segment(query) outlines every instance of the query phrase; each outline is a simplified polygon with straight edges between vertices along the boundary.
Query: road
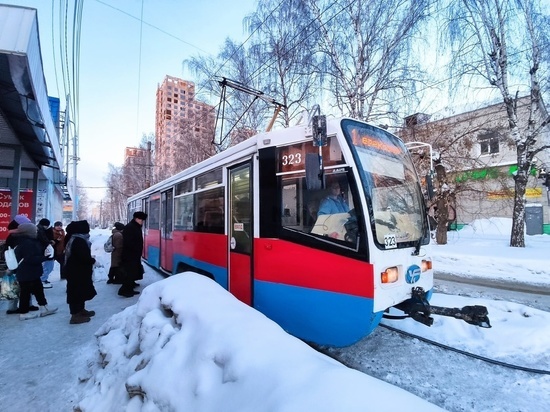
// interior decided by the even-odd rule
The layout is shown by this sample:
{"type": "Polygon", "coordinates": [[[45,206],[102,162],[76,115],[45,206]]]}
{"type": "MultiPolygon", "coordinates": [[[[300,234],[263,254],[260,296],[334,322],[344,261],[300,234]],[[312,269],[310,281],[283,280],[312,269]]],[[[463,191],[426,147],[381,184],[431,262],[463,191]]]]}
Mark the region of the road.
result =
{"type": "Polygon", "coordinates": [[[459,295],[473,297],[483,297],[496,300],[503,300],[526,305],[541,310],[550,312],[550,288],[546,286],[540,286],[510,282],[495,281],[479,278],[467,278],[449,275],[449,274],[436,273],[434,281],[434,289],[438,292],[448,294],[459,295]]]}
{"type": "MultiPolygon", "coordinates": [[[[348,366],[411,392],[451,412],[484,412],[488,411],[511,412],[524,412],[549,410],[550,400],[550,391],[546,390],[548,383],[548,375],[539,375],[491,364],[434,346],[414,338],[407,337],[379,326],[373,333],[355,344],[345,348],[337,348],[325,347],[320,350],[348,366]]],[[[460,279],[447,275],[436,275],[435,286],[437,292],[486,299],[502,300],[514,302],[550,312],[550,291],[546,288],[533,289],[511,284],[495,284],[488,281],[460,279]]],[[[548,364],[541,364],[541,368],[548,369],[548,364]]]]}

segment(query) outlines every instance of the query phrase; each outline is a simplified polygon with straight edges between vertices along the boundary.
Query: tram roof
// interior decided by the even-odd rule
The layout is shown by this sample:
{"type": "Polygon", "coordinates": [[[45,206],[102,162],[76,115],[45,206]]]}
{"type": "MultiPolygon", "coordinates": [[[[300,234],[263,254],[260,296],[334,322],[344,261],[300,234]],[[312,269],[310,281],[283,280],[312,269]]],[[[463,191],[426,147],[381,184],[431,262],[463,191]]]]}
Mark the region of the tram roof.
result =
{"type": "MultiPolygon", "coordinates": [[[[286,128],[277,129],[267,132],[261,132],[236,145],[231,147],[168,178],[130,197],[127,201],[132,201],[154,193],[172,185],[186,177],[191,178],[201,174],[218,164],[219,166],[235,164],[250,155],[254,153],[260,148],[285,145],[303,141],[306,136],[312,138],[311,129],[308,124],[302,123],[286,128]]],[[[354,120],[349,118],[327,118],[327,132],[329,135],[337,133],[340,128],[340,122],[345,119],[354,120]]]]}

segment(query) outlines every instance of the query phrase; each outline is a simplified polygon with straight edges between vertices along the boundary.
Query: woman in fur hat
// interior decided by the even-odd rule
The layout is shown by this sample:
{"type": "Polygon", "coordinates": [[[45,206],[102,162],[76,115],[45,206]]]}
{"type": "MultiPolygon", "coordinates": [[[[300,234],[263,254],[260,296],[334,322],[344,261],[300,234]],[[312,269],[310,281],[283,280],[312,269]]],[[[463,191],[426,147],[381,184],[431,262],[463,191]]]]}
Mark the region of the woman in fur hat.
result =
{"type": "Polygon", "coordinates": [[[18,226],[16,230],[19,236],[18,246],[15,250],[15,254],[19,263],[16,272],[16,276],[20,286],[20,300],[19,305],[20,319],[24,320],[36,318],[39,314],[29,312],[29,305],[31,294],[35,296],[40,308],[40,316],[45,316],[53,314],[57,311],[57,308],[48,307],[44,292],[43,284],[40,278],[42,275],[42,263],[47,260],[53,259],[53,256],[44,256],[44,251],[40,242],[37,238],[37,227],[31,223],[23,223],[18,226]]]}
{"type": "Polygon", "coordinates": [[[70,324],[78,324],[89,322],[91,317],[95,315],[95,311],[89,311],[85,309],[85,302],[92,299],[97,294],[93,284],[93,266],[95,262],[95,258],[91,254],[90,230],[89,223],[85,220],[71,222],[66,228],[66,237],[64,275],[67,280],[67,301],[71,315],[70,324]]]}

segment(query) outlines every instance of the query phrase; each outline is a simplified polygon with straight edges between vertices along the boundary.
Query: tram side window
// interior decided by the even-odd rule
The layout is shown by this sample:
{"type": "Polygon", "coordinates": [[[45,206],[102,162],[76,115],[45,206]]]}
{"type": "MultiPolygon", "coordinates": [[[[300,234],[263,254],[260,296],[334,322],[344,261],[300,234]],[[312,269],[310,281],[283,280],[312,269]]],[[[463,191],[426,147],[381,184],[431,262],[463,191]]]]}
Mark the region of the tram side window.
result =
{"type": "Polygon", "coordinates": [[[194,230],[198,232],[202,232],[222,234],[225,233],[224,187],[219,187],[214,189],[209,190],[195,194],[195,225],[194,230]]]}
{"type": "Polygon", "coordinates": [[[160,202],[160,198],[156,198],[158,199],[150,200],[149,203],[149,209],[147,223],[147,227],[150,229],[160,229],[159,222],[160,202]]]}
{"type": "Polygon", "coordinates": [[[175,230],[182,230],[193,231],[193,212],[194,208],[193,203],[193,195],[189,194],[183,196],[179,196],[174,199],[174,206],[175,211],[174,220],[174,224],[175,230]]]}
{"type": "Polygon", "coordinates": [[[309,233],[313,227],[317,218],[317,213],[322,194],[321,191],[306,191],[305,180],[303,176],[296,177],[280,176],[281,198],[282,202],[281,209],[281,224],[283,228],[306,233],[309,233]]]}

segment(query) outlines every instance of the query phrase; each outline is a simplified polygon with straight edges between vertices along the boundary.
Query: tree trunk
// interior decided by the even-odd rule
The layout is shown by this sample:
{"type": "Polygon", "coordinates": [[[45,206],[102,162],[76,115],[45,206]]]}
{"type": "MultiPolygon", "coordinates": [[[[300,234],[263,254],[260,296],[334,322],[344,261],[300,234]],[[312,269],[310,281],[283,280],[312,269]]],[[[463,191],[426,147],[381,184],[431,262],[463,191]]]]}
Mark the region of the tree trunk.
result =
{"type": "MultiPolygon", "coordinates": [[[[512,219],[512,227],[510,241],[510,247],[525,247],[525,240],[524,236],[525,224],[525,204],[524,197],[526,189],[527,179],[527,172],[519,169],[519,161],[518,164],[518,174],[514,177],[515,183],[515,188],[514,205],[512,219]]],[[[519,152],[518,157],[519,159],[519,152]]]]}
{"type": "Polygon", "coordinates": [[[446,176],[446,172],[445,168],[440,161],[436,161],[435,167],[437,183],[438,183],[437,200],[437,209],[435,218],[437,222],[436,235],[436,244],[443,245],[447,244],[447,233],[448,211],[448,201],[450,193],[449,192],[446,176]]]}
{"type": "Polygon", "coordinates": [[[439,198],[437,204],[437,222],[436,237],[436,241],[438,245],[443,245],[447,244],[447,233],[448,211],[448,197],[446,193],[443,193],[439,198]]]}

